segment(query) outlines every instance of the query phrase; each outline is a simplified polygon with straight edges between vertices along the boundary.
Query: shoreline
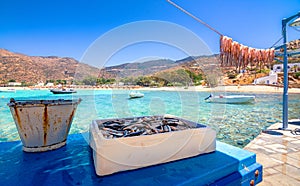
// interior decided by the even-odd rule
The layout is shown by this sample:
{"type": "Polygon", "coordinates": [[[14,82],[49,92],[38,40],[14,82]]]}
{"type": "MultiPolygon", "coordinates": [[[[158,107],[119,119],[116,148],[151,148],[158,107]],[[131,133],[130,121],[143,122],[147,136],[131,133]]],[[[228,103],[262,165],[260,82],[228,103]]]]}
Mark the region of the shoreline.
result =
{"type": "MultiPolygon", "coordinates": [[[[227,85],[225,86],[221,86],[213,88],[207,87],[198,86],[185,88],[181,87],[168,87],[152,88],[145,87],[137,89],[139,90],[150,90],[169,91],[192,91],[207,92],[211,91],[212,92],[230,92],[249,93],[274,93],[283,94],[283,88],[281,87],[270,86],[260,85],[245,85],[241,86],[231,85],[227,85]]],[[[289,88],[287,93],[296,93],[294,94],[300,93],[300,88],[289,88]]]]}
{"type": "MultiPolygon", "coordinates": [[[[132,88],[128,87],[104,87],[106,88],[100,87],[73,87],[74,89],[79,90],[130,90],[151,91],[188,91],[209,92],[228,92],[249,93],[274,93],[283,94],[283,87],[279,87],[262,85],[244,85],[240,86],[236,85],[226,85],[224,86],[219,86],[214,88],[201,86],[191,86],[186,88],[182,87],[154,87],[156,88],[148,87],[136,87],[132,88]]],[[[32,90],[35,88],[37,88],[37,90],[48,90],[54,87],[2,87],[0,89],[7,90],[5,89],[26,90],[32,90]]],[[[295,94],[300,93],[300,88],[290,88],[289,87],[288,92],[289,93],[295,94]]]]}

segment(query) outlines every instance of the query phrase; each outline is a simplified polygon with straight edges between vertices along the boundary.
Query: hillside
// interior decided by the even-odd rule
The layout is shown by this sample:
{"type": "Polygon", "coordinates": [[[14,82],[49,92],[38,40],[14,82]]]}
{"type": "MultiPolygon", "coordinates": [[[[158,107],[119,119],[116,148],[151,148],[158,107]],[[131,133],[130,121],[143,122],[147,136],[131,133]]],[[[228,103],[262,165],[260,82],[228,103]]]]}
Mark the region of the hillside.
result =
{"type": "Polygon", "coordinates": [[[159,59],[157,60],[152,60],[144,62],[141,62],[127,63],[119,65],[108,67],[105,68],[105,71],[111,75],[115,77],[122,78],[130,76],[143,76],[152,74],[156,72],[164,70],[169,69],[178,65],[175,61],[168,59],[159,59]]]}
{"type": "MultiPolygon", "coordinates": [[[[265,66],[262,73],[257,73],[258,68],[253,67],[242,75],[235,72],[235,67],[220,68],[218,55],[189,57],[175,61],[168,59],[164,59],[152,60],[144,62],[126,63],[119,65],[107,67],[100,69],[79,62],[73,58],[50,56],[45,57],[39,56],[28,56],[23,54],[15,53],[2,49],[0,49],[0,84],[3,85],[10,81],[22,82],[28,85],[35,84],[39,82],[46,82],[50,80],[66,80],[69,85],[74,81],[79,81],[89,77],[111,79],[121,79],[127,77],[136,78],[140,76],[152,76],[162,78],[167,74],[172,75],[170,74],[177,75],[172,72],[182,69],[189,71],[196,75],[201,74],[207,82],[218,83],[215,81],[223,81],[225,85],[251,84],[255,78],[257,78],[268,75],[268,70],[265,66]]],[[[300,76],[293,74],[290,79],[290,84],[294,87],[299,87],[298,84],[300,84],[299,77],[300,76]]],[[[297,56],[288,60],[292,62],[299,62],[299,56],[297,56]]],[[[282,78],[279,75],[279,86],[282,82],[282,78]]]]}
{"type": "Polygon", "coordinates": [[[152,60],[140,63],[137,62],[133,63],[126,63],[119,65],[109,67],[105,67],[105,68],[101,70],[100,77],[109,78],[115,77],[122,78],[130,76],[134,77],[141,76],[147,76],[157,74],[158,72],[171,71],[181,68],[187,69],[198,74],[201,73],[209,68],[211,70],[217,63],[217,55],[210,56],[201,56],[189,57],[182,59],[176,61],[168,59],[164,59],[152,60]]]}
{"type": "Polygon", "coordinates": [[[97,76],[100,70],[85,64],[80,63],[76,60],[72,58],[64,57],[49,56],[45,57],[37,56],[27,56],[22,54],[14,53],[4,49],[0,49],[0,83],[3,84],[10,81],[22,82],[28,84],[35,84],[39,82],[44,82],[44,83],[48,80],[66,80],[70,82],[76,77],[76,80],[80,80],[84,77],[91,76],[97,76]]]}

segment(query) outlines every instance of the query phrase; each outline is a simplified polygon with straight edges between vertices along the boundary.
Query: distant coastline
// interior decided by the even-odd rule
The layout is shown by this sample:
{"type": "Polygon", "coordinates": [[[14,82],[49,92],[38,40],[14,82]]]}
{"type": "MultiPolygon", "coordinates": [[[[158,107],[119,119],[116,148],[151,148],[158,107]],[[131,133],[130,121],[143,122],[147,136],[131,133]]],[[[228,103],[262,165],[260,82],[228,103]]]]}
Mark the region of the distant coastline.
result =
{"type": "MultiPolygon", "coordinates": [[[[241,86],[231,85],[227,85],[225,86],[221,86],[213,88],[200,86],[192,86],[187,88],[179,87],[169,87],[151,88],[147,88],[149,87],[143,88],[138,89],[141,90],[151,90],[178,91],[202,91],[221,92],[231,92],[250,93],[279,93],[279,94],[283,93],[283,88],[281,87],[270,86],[262,85],[245,85],[241,86]]],[[[289,93],[300,93],[300,88],[289,88],[289,93]]]]}
{"type": "MultiPolygon", "coordinates": [[[[225,86],[219,86],[214,88],[202,86],[179,87],[142,87],[137,86],[127,87],[103,87],[81,86],[74,86],[73,88],[77,90],[117,90],[115,89],[122,90],[131,90],[136,89],[134,90],[149,91],[189,91],[210,92],[208,91],[215,92],[230,92],[251,93],[276,93],[280,94],[284,92],[282,87],[271,86],[261,85],[244,85],[240,86],[236,85],[227,85],[225,86]]],[[[44,90],[48,90],[55,87],[0,87],[0,89],[5,89],[26,90],[33,90],[37,89],[44,90]]],[[[300,88],[289,88],[288,92],[291,93],[300,93],[300,88]]]]}

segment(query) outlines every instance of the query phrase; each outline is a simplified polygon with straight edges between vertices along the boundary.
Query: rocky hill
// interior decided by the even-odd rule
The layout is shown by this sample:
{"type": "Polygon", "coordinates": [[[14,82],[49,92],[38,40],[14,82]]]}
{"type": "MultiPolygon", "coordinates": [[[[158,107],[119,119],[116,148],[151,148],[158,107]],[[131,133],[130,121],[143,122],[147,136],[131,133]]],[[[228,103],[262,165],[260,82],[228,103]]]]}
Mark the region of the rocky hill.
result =
{"type": "MultiPolygon", "coordinates": [[[[2,49],[0,49],[0,84],[5,84],[10,81],[22,82],[26,84],[36,84],[39,82],[44,82],[51,80],[67,80],[69,84],[73,81],[79,81],[87,77],[110,78],[116,78],[121,79],[125,77],[152,76],[160,76],[165,72],[175,71],[181,68],[197,74],[203,74],[206,80],[210,81],[221,80],[227,85],[238,84],[250,84],[257,78],[268,75],[268,69],[265,69],[265,72],[261,73],[257,73],[255,69],[249,70],[241,76],[242,75],[236,73],[234,67],[221,68],[219,65],[218,55],[189,57],[176,61],[168,59],[151,60],[144,62],[128,63],[99,69],[79,62],[72,58],[51,56],[44,57],[38,56],[28,56],[23,54],[15,53],[2,49]]],[[[292,76],[290,85],[296,86],[300,85],[299,76],[292,76]]],[[[290,62],[300,62],[300,57],[296,55],[296,57],[289,59],[290,62]]],[[[281,82],[281,75],[279,78],[279,86],[281,82]]]]}
{"type": "Polygon", "coordinates": [[[181,68],[187,69],[196,73],[202,73],[211,68],[218,63],[217,59],[217,55],[213,55],[211,56],[200,56],[188,57],[180,60],[160,59],[156,60],[152,60],[144,62],[126,63],[119,65],[108,67],[101,69],[100,77],[109,78],[115,77],[122,78],[130,76],[134,77],[141,76],[146,76],[155,74],[159,72],[170,71],[175,70],[181,68]]]}
{"type": "Polygon", "coordinates": [[[80,63],[76,60],[72,58],[64,57],[49,56],[45,57],[37,56],[29,56],[8,51],[9,50],[0,49],[0,83],[3,84],[10,81],[22,82],[28,84],[35,84],[39,82],[44,82],[44,83],[48,80],[66,80],[70,82],[76,77],[76,80],[79,80],[85,77],[90,76],[97,76],[100,70],[85,64],[80,63]]]}
{"type": "Polygon", "coordinates": [[[122,78],[130,76],[142,76],[152,74],[156,72],[171,68],[178,65],[175,61],[168,59],[160,59],[156,60],[152,60],[144,62],[124,63],[124,64],[108,67],[107,66],[104,70],[108,73],[115,76],[116,77],[122,78]]]}

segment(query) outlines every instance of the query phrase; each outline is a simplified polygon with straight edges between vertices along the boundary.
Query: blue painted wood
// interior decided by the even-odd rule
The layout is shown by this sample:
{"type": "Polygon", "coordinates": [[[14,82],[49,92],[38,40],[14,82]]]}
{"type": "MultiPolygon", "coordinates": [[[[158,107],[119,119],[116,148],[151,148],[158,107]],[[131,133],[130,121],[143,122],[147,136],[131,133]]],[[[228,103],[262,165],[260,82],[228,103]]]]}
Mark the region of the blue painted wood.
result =
{"type": "Polygon", "coordinates": [[[284,64],[283,62],[284,77],[283,81],[284,85],[283,96],[283,117],[282,115],[283,124],[282,129],[284,130],[288,128],[288,62],[287,43],[287,38],[286,27],[289,21],[293,20],[292,19],[300,17],[300,12],[298,12],[298,13],[288,18],[284,18],[282,21],[282,27],[283,45],[284,54],[283,52],[283,58],[284,64]]]}
{"type": "Polygon", "coordinates": [[[228,176],[224,177],[220,178],[222,179],[217,180],[212,184],[214,185],[218,185],[222,186],[226,185],[230,185],[234,186],[238,185],[245,186],[249,186],[251,181],[253,180],[255,185],[261,182],[262,180],[262,166],[259,164],[255,163],[247,168],[248,169],[243,169],[228,176]],[[255,176],[255,171],[259,170],[259,175],[257,176],[255,176]]]}
{"type": "MultiPolygon", "coordinates": [[[[287,55],[288,57],[296,55],[299,55],[300,53],[299,51],[294,51],[292,52],[288,52],[287,55]]],[[[284,56],[284,54],[279,53],[275,53],[275,56],[284,56]]]]}
{"type": "Polygon", "coordinates": [[[283,83],[284,84],[283,91],[283,114],[282,118],[283,122],[283,126],[282,129],[287,129],[288,127],[288,61],[287,50],[287,46],[286,41],[287,43],[286,29],[286,25],[287,23],[285,19],[283,19],[282,22],[282,26],[283,44],[283,48],[284,52],[283,57],[283,62],[284,60],[283,67],[284,76],[283,83]]]}
{"type": "MultiPolygon", "coordinates": [[[[216,152],[211,153],[164,164],[143,168],[136,170],[122,172],[107,176],[100,177],[96,175],[94,168],[91,149],[80,133],[75,135],[69,135],[67,145],[56,150],[39,153],[27,153],[22,151],[22,146],[21,141],[0,143],[0,185],[96,185],[225,185],[229,184],[240,185],[245,185],[250,183],[249,178],[253,178],[253,171],[257,169],[261,169],[261,165],[255,163],[255,154],[217,141],[217,148],[216,152]]],[[[262,179],[257,179],[258,184],[262,179]]]]}

